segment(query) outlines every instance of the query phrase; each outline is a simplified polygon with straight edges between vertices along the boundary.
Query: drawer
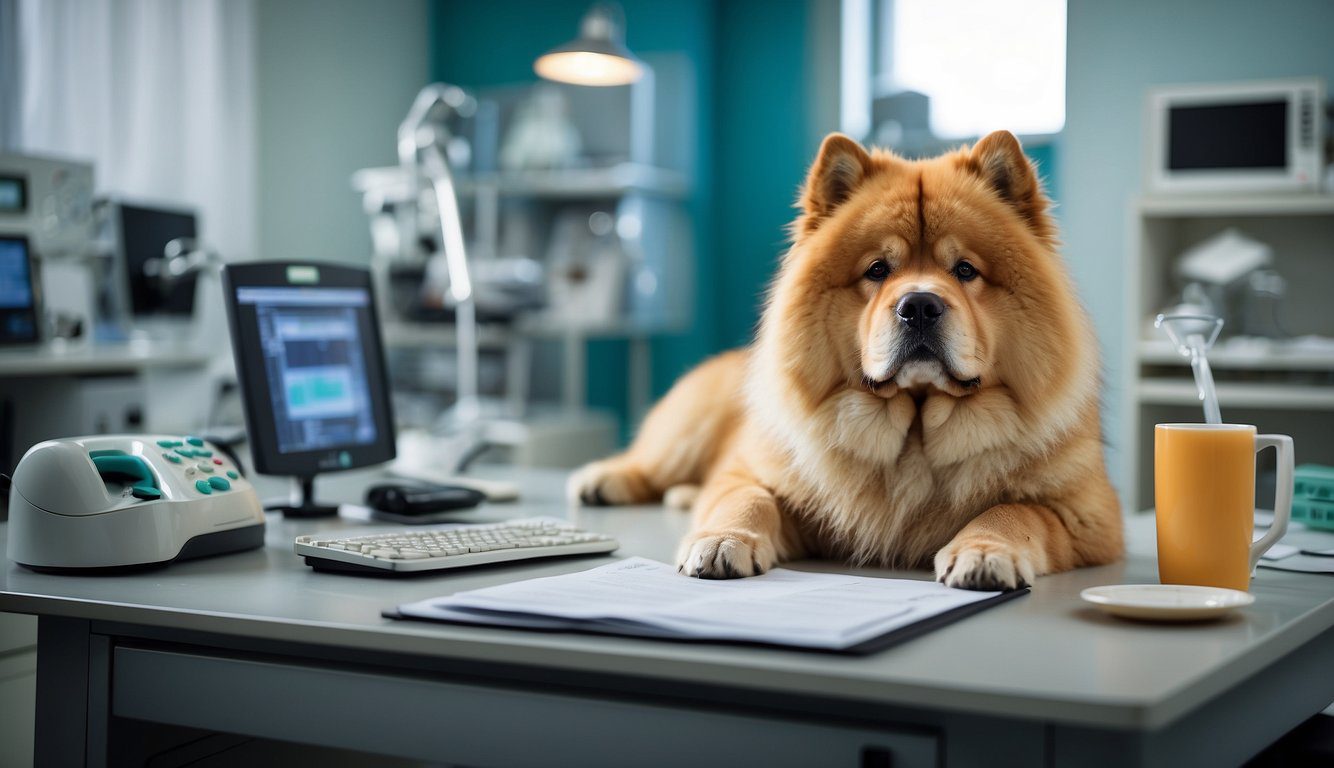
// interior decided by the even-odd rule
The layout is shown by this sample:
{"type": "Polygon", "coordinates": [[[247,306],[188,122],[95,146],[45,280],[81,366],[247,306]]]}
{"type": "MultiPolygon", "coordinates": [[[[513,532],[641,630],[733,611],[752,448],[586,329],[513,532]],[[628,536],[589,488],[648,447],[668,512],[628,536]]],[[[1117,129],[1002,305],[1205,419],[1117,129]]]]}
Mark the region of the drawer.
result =
{"type": "Polygon", "coordinates": [[[791,766],[937,766],[938,735],[927,730],[883,729],[764,717],[740,712],[461,683],[424,677],[340,668],[336,666],[125,647],[118,647],[113,656],[112,710],[115,715],[191,727],[417,759],[480,766],[548,766],[556,764],[591,766],[791,766]]]}

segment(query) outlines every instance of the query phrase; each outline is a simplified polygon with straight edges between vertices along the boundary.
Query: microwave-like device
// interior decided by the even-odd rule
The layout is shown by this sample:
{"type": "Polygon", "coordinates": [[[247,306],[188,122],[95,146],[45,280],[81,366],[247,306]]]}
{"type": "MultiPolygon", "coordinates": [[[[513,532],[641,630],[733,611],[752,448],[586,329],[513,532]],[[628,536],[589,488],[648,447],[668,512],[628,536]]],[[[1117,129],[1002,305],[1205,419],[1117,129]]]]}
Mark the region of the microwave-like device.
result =
{"type": "Polygon", "coordinates": [[[1325,116],[1326,94],[1324,81],[1315,77],[1268,81],[1154,87],[1148,94],[1147,187],[1153,193],[1319,192],[1325,165],[1325,116]]]}

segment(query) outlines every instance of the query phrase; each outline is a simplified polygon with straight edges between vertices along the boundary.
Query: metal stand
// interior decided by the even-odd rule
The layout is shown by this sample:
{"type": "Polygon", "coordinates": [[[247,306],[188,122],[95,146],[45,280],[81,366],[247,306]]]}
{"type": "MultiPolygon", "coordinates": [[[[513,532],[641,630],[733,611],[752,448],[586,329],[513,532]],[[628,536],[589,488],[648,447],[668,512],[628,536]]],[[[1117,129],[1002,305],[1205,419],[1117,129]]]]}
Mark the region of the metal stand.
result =
{"type": "Polygon", "coordinates": [[[263,508],[267,511],[276,511],[290,518],[311,518],[336,516],[338,512],[338,505],[321,505],[314,502],[314,476],[292,477],[289,504],[273,503],[266,503],[263,508]]]}

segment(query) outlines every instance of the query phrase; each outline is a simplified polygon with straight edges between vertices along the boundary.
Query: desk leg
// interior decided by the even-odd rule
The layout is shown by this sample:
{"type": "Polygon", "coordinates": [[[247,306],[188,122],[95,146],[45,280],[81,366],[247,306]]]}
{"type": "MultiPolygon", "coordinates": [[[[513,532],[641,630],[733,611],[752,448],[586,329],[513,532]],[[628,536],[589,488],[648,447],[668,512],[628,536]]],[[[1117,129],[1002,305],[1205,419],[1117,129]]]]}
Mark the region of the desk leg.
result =
{"type": "Polygon", "coordinates": [[[86,765],[100,768],[106,765],[110,682],[110,647],[107,637],[92,634],[87,620],[43,616],[39,618],[38,639],[36,720],[34,751],[34,765],[86,765]]]}

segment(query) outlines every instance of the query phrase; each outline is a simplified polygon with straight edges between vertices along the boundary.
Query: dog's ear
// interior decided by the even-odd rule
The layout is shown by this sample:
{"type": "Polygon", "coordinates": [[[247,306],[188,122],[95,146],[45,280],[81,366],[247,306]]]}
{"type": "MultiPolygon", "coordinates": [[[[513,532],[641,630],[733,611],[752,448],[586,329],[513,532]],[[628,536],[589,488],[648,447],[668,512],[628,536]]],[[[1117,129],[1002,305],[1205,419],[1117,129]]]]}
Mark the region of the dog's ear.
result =
{"type": "Polygon", "coordinates": [[[989,134],[978,141],[972,149],[969,158],[972,168],[999,197],[1018,211],[1043,236],[1051,226],[1047,218],[1049,203],[1042,189],[1035,167],[1023,151],[1018,139],[1008,131],[1001,130],[989,134]]]}
{"type": "Polygon", "coordinates": [[[831,133],[823,141],[816,159],[809,172],[798,203],[802,213],[794,224],[795,234],[806,234],[817,228],[822,220],[846,200],[870,172],[872,165],[870,156],[858,142],[840,133],[831,133]]]}

